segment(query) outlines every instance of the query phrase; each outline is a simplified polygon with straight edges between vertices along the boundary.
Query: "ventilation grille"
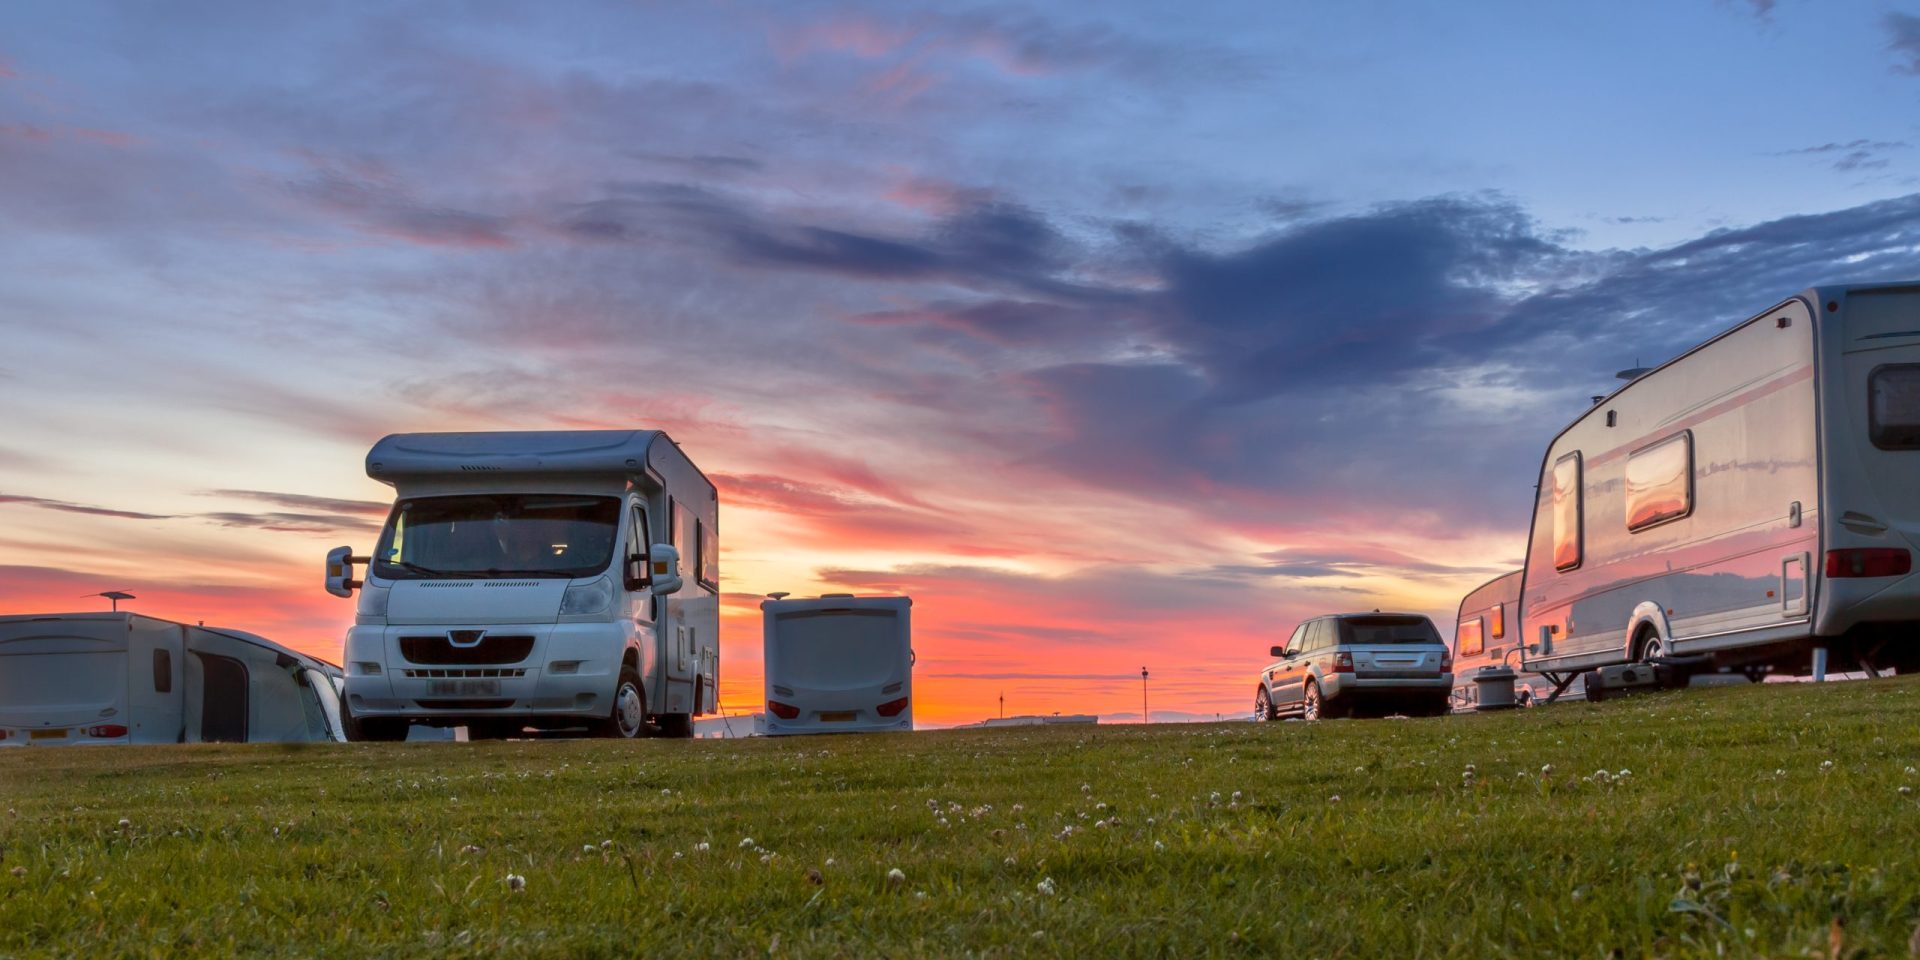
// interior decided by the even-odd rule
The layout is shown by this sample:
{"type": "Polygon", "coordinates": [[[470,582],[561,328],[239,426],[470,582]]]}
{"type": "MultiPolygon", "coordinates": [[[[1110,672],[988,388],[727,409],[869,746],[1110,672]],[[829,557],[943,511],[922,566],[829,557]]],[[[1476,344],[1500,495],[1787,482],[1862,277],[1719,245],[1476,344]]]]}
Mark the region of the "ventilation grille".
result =
{"type": "Polygon", "coordinates": [[[421,679],[430,678],[515,678],[524,677],[526,672],[525,668],[439,668],[435,669],[404,669],[404,675],[409,678],[421,679]]]}
{"type": "Polygon", "coordinates": [[[489,581],[482,584],[482,586],[487,588],[504,587],[536,587],[540,585],[539,581],[489,581]]]}
{"type": "Polygon", "coordinates": [[[531,652],[536,639],[532,636],[488,635],[472,647],[454,647],[444,635],[438,636],[402,636],[399,641],[402,655],[408,662],[429,665],[452,664],[505,664],[522,662],[531,652]]]}
{"type": "Polygon", "coordinates": [[[475,586],[475,582],[467,581],[428,580],[421,583],[421,589],[460,588],[469,588],[475,586]]]}

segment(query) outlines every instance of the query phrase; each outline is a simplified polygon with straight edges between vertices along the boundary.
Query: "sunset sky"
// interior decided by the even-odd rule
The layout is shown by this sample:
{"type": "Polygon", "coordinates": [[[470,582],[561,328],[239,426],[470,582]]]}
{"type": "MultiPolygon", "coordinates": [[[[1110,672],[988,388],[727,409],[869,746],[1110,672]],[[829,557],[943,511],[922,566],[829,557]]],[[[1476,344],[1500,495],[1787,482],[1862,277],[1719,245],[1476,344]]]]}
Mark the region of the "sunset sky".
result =
{"type": "Polygon", "coordinates": [[[1347,609],[1412,608],[1447,624],[1462,593],[1519,562],[1543,447],[1622,367],[1656,362],[1814,282],[1920,277],[1920,2],[1748,0],[1441,4],[1366,1],[1184,4],[314,3],[8,4],[0,8],[0,613],[105,609],[82,594],[126,588],[142,613],[242,627],[335,660],[353,605],[321,591],[321,557],[337,543],[369,550],[391,491],[363,475],[366,449],[386,432],[660,426],[679,440],[721,488],[725,705],[749,713],[761,701],[758,597],[767,591],[903,592],[915,597],[917,719],[938,726],[1007,712],[1088,712],[1137,721],[1140,667],[1151,668],[1156,720],[1245,714],[1265,652],[1306,615],[1347,609]]]}

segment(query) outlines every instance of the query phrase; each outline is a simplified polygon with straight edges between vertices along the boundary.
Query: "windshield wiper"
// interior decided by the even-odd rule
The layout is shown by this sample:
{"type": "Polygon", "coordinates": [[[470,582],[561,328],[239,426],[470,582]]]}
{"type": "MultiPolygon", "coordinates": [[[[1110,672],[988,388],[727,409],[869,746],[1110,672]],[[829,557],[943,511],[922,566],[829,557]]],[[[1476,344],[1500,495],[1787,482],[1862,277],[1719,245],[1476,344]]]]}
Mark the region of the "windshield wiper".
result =
{"type": "Polygon", "coordinates": [[[427,567],[407,561],[399,560],[388,560],[383,562],[390,566],[396,567],[421,576],[458,576],[459,574],[452,572],[439,570],[427,567]]]}

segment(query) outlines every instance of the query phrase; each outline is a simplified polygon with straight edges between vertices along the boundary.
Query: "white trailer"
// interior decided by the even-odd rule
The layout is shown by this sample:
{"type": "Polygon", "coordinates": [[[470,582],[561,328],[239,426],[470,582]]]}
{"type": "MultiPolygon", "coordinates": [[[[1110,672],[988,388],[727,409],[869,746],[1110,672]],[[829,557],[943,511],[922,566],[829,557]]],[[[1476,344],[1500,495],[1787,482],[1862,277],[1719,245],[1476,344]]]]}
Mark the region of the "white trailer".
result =
{"type": "Polygon", "coordinates": [[[783,593],[763,603],[766,710],[762,732],[769,735],[810,733],[912,731],[912,696],[911,599],[906,597],[829,594],[810,599],[783,599],[783,593]]]}
{"type": "Polygon", "coordinates": [[[243,631],[182,624],[128,612],[0,616],[0,747],[140,743],[345,740],[338,696],[339,670],[332,665],[243,631]]]}
{"type": "MultiPolygon", "coordinates": [[[[1482,668],[1505,667],[1515,672],[1515,702],[1526,706],[1554,695],[1554,683],[1539,673],[1520,669],[1523,654],[1519,621],[1523,570],[1514,570],[1480,586],[1463,598],[1457,615],[1454,642],[1454,683],[1452,701],[1455,710],[1474,711],[1480,703],[1479,686],[1474,678],[1482,668]]],[[[1561,699],[1580,694],[1577,685],[1561,692],[1561,699]]]]}
{"type": "Polygon", "coordinates": [[[367,455],[367,474],[396,488],[397,499],[370,559],[337,547],[328,557],[327,590],[342,597],[360,591],[355,621],[346,638],[346,702],[357,738],[403,740],[411,723],[468,727],[471,738],[509,736],[526,729],[586,728],[598,735],[632,738],[657,730],[669,736],[691,737],[695,717],[715,710],[719,677],[718,499],[714,485],[663,431],[593,431],[410,434],[385,437],[367,455]],[[364,582],[353,576],[364,562],[364,582]]]}
{"type": "Polygon", "coordinates": [[[1602,398],[1551,442],[1540,469],[1521,598],[1523,666],[1569,684],[1579,672],[1638,662],[1679,668],[1804,672],[1822,667],[1827,653],[1870,671],[1920,666],[1920,578],[1913,576],[1912,551],[1920,541],[1920,283],[1814,287],[1747,320],[1602,398]]]}

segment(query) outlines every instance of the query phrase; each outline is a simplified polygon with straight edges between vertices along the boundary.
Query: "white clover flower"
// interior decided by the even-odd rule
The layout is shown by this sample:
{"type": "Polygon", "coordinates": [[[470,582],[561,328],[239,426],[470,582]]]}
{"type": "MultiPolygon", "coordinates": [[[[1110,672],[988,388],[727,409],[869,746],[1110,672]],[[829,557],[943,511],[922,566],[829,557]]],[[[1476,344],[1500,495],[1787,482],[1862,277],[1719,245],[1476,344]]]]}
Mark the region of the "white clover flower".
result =
{"type": "Polygon", "coordinates": [[[671,859],[676,860],[684,859],[684,855],[682,851],[674,851],[671,859]]]}
{"type": "Polygon", "coordinates": [[[1903,785],[1898,788],[1898,792],[1902,795],[1911,795],[1913,792],[1913,788],[1907,785],[1903,785]]]}
{"type": "Polygon", "coordinates": [[[599,852],[599,848],[592,844],[583,845],[582,852],[585,854],[591,854],[599,852]]]}
{"type": "Polygon", "coordinates": [[[469,855],[483,853],[483,848],[474,844],[468,844],[460,848],[460,853],[469,855]]]}
{"type": "Polygon", "coordinates": [[[1083,783],[1080,788],[1083,794],[1091,794],[1091,784],[1083,783]]]}
{"type": "Polygon", "coordinates": [[[1544,776],[1553,774],[1554,768],[1552,764],[1546,764],[1541,767],[1541,774],[1544,776]]]}
{"type": "Polygon", "coordinates": [[[1824,772],[1830,770],[1834,765],[1833,760],[1823,760],[1820,765],[1820,769],[1824,772]]]}
{"type": "MultiPolygon", "coordinates": [[[[1909,776],[1913,776],[1917,773],[1915,767],[1911,766],[1907,766],[1904,771],[1905,775],[1909,776]]],[[[14,812],[10,810],[9,813],[11,814],[14,812]]]]}
{"type": "Polygon", "coordinates": [[[509,873],[505,879],[506,884],[510,892],[518,893],[524,891],[526,884],[525,878],[521,875],[509,873]]]}
{"type": "Polygon", "coordinates": [[[1036,885],[1036,889],[1042,896],[1053,896],[1056,892],[1056,887],[1051,877],[1045,877],[1036,885]]]}
{"type": "Polygon", "coordinates": [[[1015,803],[1011,808],[1011,812],[1018,815],[1024,811],[1024,805],[1020,803],[1015,803]]]}
{"type": "Polygon", "coordinates": [[[710,848],[710,843],[706,841],[700,841],[693,845],[693,850],[697,852],[707,852],[710,848]]]}
{"type": "Polygon", "coordinates": [[[660,792],[661,796],[669,796],[672,794],[672,790],[669,788],[662,788],[660,792]]]}
{"type": "Polygon", "coordinates": [[[1209,803],[1218,803],[1221,798],[1221,794],[1217,791],[1212,791],[1209,796],[1209,803]]]}
{"type": "Polygon", "coordinates": [[[895,885],[899,885],[904,883],[906,878],[904,872],[897,868],[890,868],[886,876],[889,883],[895,885]]]}
{"type": "Polygon", "coordinates": [[[1017,862],[1014,856],[1009,855],[1003,859],[1003,865],[1009,867],[1015,866],[1017,862]]]}
{"type": "Polygon", "coordinates": [[[1626,778],[1632,776],[1632,771],[1629,769],[1622,769],[1615,775],[1619,778],[1626,778]]]}
{"type": "Polygon", "coordinates": [[[1099,811],[1104,811],[1108,809],[1108,804],[1104,802],[1100,802],[1096,804],[1095,809],[1099,811]]]}
{"type": "Polygon", "coordinates": [[[1164,851],[1165,847],[1164,843],[1156,839],[1153,844],[1153,849],[1157,851],[1164,851]]]}
{"type": "Polygon", "coordinates": [[[131,820],[123,818],[118,821],[118,827],[123,830],[129,829],[131,826],[131,820]]]}
{"type": "Polygon", "coordinates": [[[1242,796],[1242,792],[1237,790],[1232,792],[1230,799],[1235,802],[1241,801],[1242,796]]]}
{"type": "Polygon", "coordinates": [[[835,858],[830,857],[825,860],[824,866],[830,867],[834,866],[836,862],[835,858]]]}
{"type": "Polygon", "coordinates": [[[1336,804],[1340,802],[1341,798],[1338,794],[1330,796],[1328,802],[1332,804],[1336,804]]]}
{"type": "Polygon", "coordinates": [[[1095,822],[1095,827],[1103,829],[1107,827],[1107,822],[1104,818],[1095,822]]]}
{"type": "Polygon", "coordinates": [[[743,837],[743,838],[738,845],[741,848],[747,848],[755,846],[754,840],[750,837],[743,837]]]}

